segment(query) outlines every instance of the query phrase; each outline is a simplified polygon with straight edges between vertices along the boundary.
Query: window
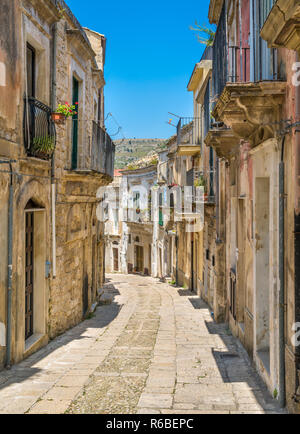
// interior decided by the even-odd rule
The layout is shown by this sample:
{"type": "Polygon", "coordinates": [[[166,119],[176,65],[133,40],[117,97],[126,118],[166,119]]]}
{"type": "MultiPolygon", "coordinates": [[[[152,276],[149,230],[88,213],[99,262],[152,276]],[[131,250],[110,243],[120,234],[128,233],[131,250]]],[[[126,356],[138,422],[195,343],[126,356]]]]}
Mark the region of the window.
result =
{"type": "Polygon", "coordinates": [[[27,96],[30,97],[35,97],[35,75],[36,55],[35,50],[31,45],[27,43],[26,51],[26,55],[27,81],[27,96]]]}
{"type": "Polygon", "coordinates": [[[268,48],[267,42],[262,39],[260,35],[260,31],[263,26],[274,3],[274,0],[252,0],[251,4],[252,24],[252,46],[253,50],[252,67],[252,81],[271,80],[277,79],[277,50],[268,48]]]}
{"type": "Polygon", "coordinates": [[[148,220],[151,221],[152,213],[152,194],[150,189],[148,196],[148,220]]]}
{"type": "Polygon", "coordinates": [[[133,195],[133,201],[134,209],[136,210],[140,210],[140,193],[138,192],[134,192],[133,195]]]}
{"type": "MultiPolygon", "coordinates": [[[[72,127],[72,169],[77,169],[78,165],[78,111],[77,109],[77,114],[72,117],[73,126],[72,127]]],[[[73,104],[78,103],[79,97],[79,82],[74,76],[73,78],[73,104]]]]}
{"type": "Polygon", "coordinates": [[[163,221],[163,195],[161,192],[159,195],[159,225],[162,226],[163,226],[164,222],[163,221]]]}
{"type": "Polygon", "coordinates": [[[174,209],[174,193],[171,193],[170,198],[170,208],[173,209],[174,209]]]}

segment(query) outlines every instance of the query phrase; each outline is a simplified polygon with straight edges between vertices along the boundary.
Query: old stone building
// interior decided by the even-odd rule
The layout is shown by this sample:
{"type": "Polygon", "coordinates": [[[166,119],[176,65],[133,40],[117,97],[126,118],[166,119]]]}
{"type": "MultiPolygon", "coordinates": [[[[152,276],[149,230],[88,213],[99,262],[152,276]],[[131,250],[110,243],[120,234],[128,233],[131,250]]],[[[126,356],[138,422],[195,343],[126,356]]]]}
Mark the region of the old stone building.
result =
{"type": "Polygon", "coordinates": [[[3,0],[0,6],[0,97],[1,101],[0,114],[0,239],[3,247],[0,258],[0,365],[9,365],[19,361],[43,345],[50,339],[79,322],[95,301],[104,277],[104,247],[103,224],[96,219],[97,191],[100,186],[109,184],[112,180],[114,153],[114,146],[104,127],[103,101],[105,46],[105,36],[82,28],[66,4],[60,0],[3,0]],[[54,124],[51,115],[59,104],[66,102],[71,105],[77,103],[77,114],[62,124],[54,124]]]}
{"type": "Polygon", "coordinates": [[[222,235],[220,209],[222,177],[224,176],[224,167],[217,156],[213,148],[206,145],[205,140],[210,128],[211,122],[212,96],[213,92],[212,67],[212,46],[207,46],[199,63],[196,64],[188,85],[188,90],[193,93],[195,119],[200,119],[197,142],[200,148],[200,152],[194,165],[199,169],[194,174],[194,185],[204,187],[203,207],[199,210],[203,213],[203,229],[195,235],[194,258],[200,257],[197,263],[196,271],[197,291],[210,306],[216,322],[225,321],[226,293],[224,285],[225,249],[224,239],[222,235]]]}
{"type": "Polygon", "coordinates": [[[120,192],[122,180],[122,173],[118,170],[114,170],[114,180],[111,185],[107,189],[105,194],[107,194],[106,205],[104,220],[105,226],[105,271],[108,273],[117,272],[121,272],[121,245],[122,227],[120,203],[120,192]]]}
{"type": "Polygon", "coordinates": [[[209,14],[210,22],[217,25],[213,48],[212,78],[213,82],[213,121],[206,137],[206,144],[214,148],[225,171],[219,192],[225,199],[220,204],[220,221],[223,228],[226,247],[225,263],[225,275],[227,294],[227,317],[232,331],[242,342],[251,356],[258,371],[266,383],[271,394],[279,399],[283,406],[286,402],[290,411],[299,412],[299,365],[298,346],[295,340],[295,322],[299,322],[298,313],[299,308],[297,270],[299,266],[298,219],[298,168],[299,150],[297,146],[297,133],[299,86],[295,86],[295,65],[299,43],[295,28],[298,18],[298,2],[244,0],[236,1],[211,0],[209,14]]]}
{"type": "Polygon", "coordinates": [[[171,277],[177,284],[192,290],[197,290],[197,270],[199,270],[199,263],[200,253],[195,255],[196,244],[195,240],[196,235],[200,230],[201,223],[199,214],[195,212],[196,200],[194,192],[194,182],[199,173],[199,169],[197,165],[197,158],[200,153],[200,149],[198,133],[200,123],[198,118],[180,118],[177,128],[177,134],[169,139],[166,144],[168,148],[168,182],[162,194],[163,198],[163,219],[161,223],[168,235],[169,239],[167,246],[166,259],[172,263],[167,267],[170,271],[171,277]]]}
{"type": "Polygon", "coordinates": [[[137,273],[144,275],[153,275],[156,261],[155,253],[156,237],[154,228],[155,224],[155,213],[153,210],[152,195],[151,191],[157,182],[157,165],[152,165],[132,170],[122,170],[122,177],[120,195],[122,228],[121,243],[121,269],[124,274],[137,273]]]}

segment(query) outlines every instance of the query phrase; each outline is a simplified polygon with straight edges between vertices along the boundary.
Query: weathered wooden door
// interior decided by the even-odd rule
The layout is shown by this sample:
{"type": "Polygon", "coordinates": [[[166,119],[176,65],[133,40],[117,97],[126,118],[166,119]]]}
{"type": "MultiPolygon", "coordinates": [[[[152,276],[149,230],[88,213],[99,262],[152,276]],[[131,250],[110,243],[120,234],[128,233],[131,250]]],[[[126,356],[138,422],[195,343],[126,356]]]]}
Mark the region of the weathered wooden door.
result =
{"type": "Polygon", "coordinates": [[[136,258],[137,264],[136,266],[137,272],[143,272],[144,262],[144,254],[143,247],[141,246],[136,246],[136,258]]]}
{"type": "Polygon", "coordinates": [[[28,339],[33,333],[33,307],[34,285],[34,247],[33,243],[34,229],[34,212],[25,212],[26,219],[25,234],[26,241],[25,239],[25,339],[28,339]]]}
{"type": "Polygon", "coordinates": [[[119,253],[117,248],[113,248],[113,253],[114,267],[114,271],[119,271],[119,260],[118,255],[119,257],[118,253],[119,253]]]}

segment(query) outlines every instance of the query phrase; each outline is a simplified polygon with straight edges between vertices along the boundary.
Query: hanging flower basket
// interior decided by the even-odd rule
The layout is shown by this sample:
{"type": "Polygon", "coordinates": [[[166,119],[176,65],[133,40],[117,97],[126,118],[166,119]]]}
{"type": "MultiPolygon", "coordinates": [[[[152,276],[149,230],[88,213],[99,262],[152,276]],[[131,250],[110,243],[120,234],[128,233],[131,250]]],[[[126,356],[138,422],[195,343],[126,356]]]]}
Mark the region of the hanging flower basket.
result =
{"type": "Polygon", "coordinates": [[[60,124],[64,124],[66,119],[73,116],[77,115],[76,107],[78,104],[78,102],[75,103],[75,105],[70,105],[70,104],[66,102],[65,104],[59,104],[58,107],[55,112],[51,114],[52,119],[55,123],[60,124]]]}
{"type": "Polygon", "coordinates": [[[64,124],[66,120],[66,116],[62,113],[55,112],[51,114],[51,118],[54,123],[59,124],[64,124]]]}

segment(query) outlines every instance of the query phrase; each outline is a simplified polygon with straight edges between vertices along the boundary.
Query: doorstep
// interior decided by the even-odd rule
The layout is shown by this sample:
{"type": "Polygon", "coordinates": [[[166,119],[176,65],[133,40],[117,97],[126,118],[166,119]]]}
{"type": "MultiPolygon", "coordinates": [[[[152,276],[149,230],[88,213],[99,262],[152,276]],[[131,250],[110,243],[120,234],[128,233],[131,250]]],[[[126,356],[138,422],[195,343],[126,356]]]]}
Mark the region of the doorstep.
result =
{"type": "Polygon", "coordinates": [[[28,338],[25,342],[25,350],[23,355],[24,359],[28,357],[35,352],[43,346],[45,346],[48,342],[48,336],[44,334],[35,334],[28,338]]]}

